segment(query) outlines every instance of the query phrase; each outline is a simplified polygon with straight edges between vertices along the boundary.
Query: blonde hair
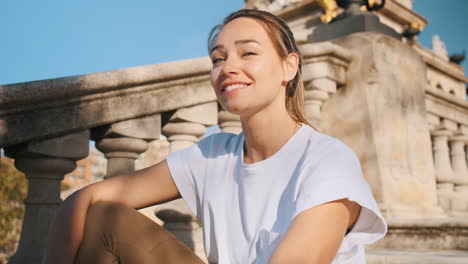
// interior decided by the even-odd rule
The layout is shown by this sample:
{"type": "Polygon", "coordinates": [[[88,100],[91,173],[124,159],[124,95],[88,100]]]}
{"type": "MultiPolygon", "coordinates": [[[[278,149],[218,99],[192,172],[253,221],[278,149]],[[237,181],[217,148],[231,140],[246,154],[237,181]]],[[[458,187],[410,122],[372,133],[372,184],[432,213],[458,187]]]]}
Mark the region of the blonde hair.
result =
{"type": "Polygon", "coordinates": [[[286,23],[280,18],[268,12],[259,10],[249,9],[242,9],[231,14],[225,18],[222,24],[214,27],[211,32],[208,39],[208,51],[210,51],[214,44],[219,33],[223,27],[234,19],[244,17],[255,19],[263,24],[266,31],[272,41],[277,52],[282,59],[286,58],[291,53],[296,53],[299,58],[298,70],[295,77],[290,81],[288,83],[286,87],[286,100],[285,104],[288,113],[293,120],[298,123],[303,123],[313,127],[307,120],[305,117],[304,108],[304,93],[305,88],[302,78],[302,55],[296,43],[292,32],[286,23]]]}

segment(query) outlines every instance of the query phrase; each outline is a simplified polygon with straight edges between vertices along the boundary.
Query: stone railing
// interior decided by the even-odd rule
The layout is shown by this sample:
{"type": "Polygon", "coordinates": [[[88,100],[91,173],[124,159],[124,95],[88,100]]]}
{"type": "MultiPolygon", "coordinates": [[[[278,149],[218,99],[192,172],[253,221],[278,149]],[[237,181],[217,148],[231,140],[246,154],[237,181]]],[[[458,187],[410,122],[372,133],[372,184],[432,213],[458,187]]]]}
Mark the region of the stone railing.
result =
{"type": "MultiPolygon", "coordinates": [[[[76,161],[88,156],[89,140],[94,140],[98,149],[104,153],[108,161],[106,178],[135,169],[135,159],[148,148],[148,143],[165,135],[170,143],[171,152],[187,147],[203,137],[208,126],[218,124],[222,131],[240,133],[240,118],[219,108],[209,78],[211,64],[208,58],[197,59],[131,68],[85,75],[0,86],[0,146],[5,149],[5,155],[14,159],[16,168],[25,173],[29,183],[23,227],[18,250],[9,263],[40,263],[46,243],[47,233],[56,209],[61,204],[60,193],[60,183],[64,176],[76,167],[76,161]]],[[[347,66],[350,58],[344,49],[330,43],[301,46],[304,53],[304,78],[306,85],[306,108],[311,121],[316,122],[320,116],[320,105],[345,82],[347,66]]],[[[166,219],[196,221],[192,218],[166,212],[159,215],[166,219]]],[[[201,235],[200,230],[191,230],[196,234],[201,235]]],[[[187,224],[195,228],[200,225],[187,224]]],[[[195,251],[200,251],[195,244],[195,251]]],[[[171,225],[166,223],[169,230],[171,225]]]]}
{"type": "Polygon", "coordinates": [[[468,181],[467,156],[466,147],[468,144],[468,102],[454,97],[443,91],[429,87],[426,92],[427,119],[429,124],[432,139],[434,163],[436,175],[438,199],[441,206],[450,216],[468,216],[468,181]]]}
{"type": "Polygon", "coordinates": [[[32,82],[0,86],[0,146],[5,148],[5,155],[15,159],[15,167],[25,173],[29,183],[23,227],[18,249],[10,263],[40,263],[50,223],[56,209],[61,202],[60,195],[60,183],[64,176],[75,168],[76,161],[88,156],[89,140],[94,140],[98,149],[104,153],[107,159],[107,177],[134,170],[134,162],[138,155],[146,150],[149,142],[160,137],[161,127],[166,129],[173,148],[179,148],[182,142],[193,142],[204,134],[206,126],[216,123],[217,109],[214,95],[209,80],[210,62],[207,58],[145,66],[86,75],[32,82]],[[209,117],[193,118],[201,108],[209,117]]]}

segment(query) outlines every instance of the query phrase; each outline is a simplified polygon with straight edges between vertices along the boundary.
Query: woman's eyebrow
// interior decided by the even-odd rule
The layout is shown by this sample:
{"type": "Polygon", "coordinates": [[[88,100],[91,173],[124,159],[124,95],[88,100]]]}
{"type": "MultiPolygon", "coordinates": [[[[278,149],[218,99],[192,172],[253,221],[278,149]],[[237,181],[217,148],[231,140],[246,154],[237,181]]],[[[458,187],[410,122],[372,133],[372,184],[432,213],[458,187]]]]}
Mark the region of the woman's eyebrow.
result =
{"type": "MultiPolygon", "coordinates": [[[[245,39],[241,40],[237,40],[234,42],[236,45],[250,43],[257,43],[258,45],[263,46],[260,42],[254,39],[245,39]]],[[[211,48],[210,53],[211,54],[217,49],[222,48],[225,46],[221,44],[218,44],[211,48]]]]}
{"type": "Polygon", "coordinates": [[[253,42],[258,44],[262,46],[264,46],[261,43],[254,39],[246,39],[242,40],[236,40],[235,42],[236,46],[238,44],[244,44],[253,42]]]}

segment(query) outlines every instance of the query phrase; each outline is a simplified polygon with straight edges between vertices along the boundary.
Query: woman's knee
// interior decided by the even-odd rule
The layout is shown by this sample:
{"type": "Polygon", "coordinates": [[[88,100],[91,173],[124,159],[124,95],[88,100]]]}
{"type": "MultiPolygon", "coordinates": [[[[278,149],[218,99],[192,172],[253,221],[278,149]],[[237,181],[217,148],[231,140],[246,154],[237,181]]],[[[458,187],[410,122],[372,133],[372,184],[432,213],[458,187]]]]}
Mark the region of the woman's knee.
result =
{"type": "Polygon", "coordinates": [[[112,219],[115,221],[116,219],[136,212],[136,210],[122,204],[113,202],[97,202],[89,206],[87,213],[87,218],[97,218],[102,220],[107,218],[112,219]]]}

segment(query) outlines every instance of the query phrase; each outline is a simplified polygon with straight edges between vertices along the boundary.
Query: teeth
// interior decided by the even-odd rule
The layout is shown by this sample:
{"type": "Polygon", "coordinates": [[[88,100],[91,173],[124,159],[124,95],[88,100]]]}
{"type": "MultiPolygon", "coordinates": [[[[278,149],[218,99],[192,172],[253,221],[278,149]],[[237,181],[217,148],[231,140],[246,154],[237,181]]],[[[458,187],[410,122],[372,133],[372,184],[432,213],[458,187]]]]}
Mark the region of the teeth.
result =
{"type": "Polygon", "coordinates": [[[225,88],[226,91],[234,90],[235,89],[240,88],[248,86],[244,84],[232,84],[234,85],[230,85],[225,88]]]}

